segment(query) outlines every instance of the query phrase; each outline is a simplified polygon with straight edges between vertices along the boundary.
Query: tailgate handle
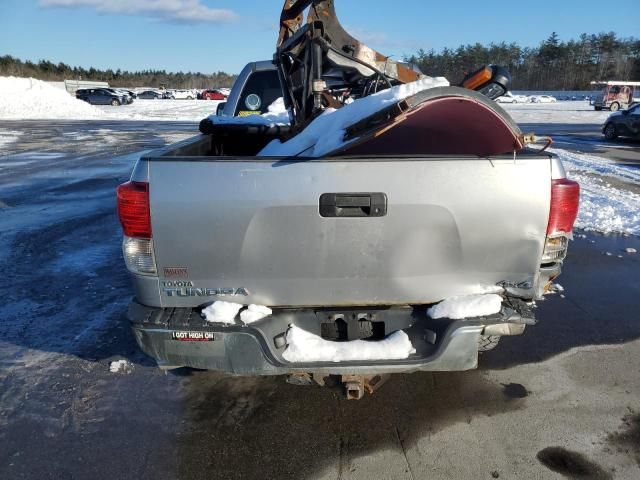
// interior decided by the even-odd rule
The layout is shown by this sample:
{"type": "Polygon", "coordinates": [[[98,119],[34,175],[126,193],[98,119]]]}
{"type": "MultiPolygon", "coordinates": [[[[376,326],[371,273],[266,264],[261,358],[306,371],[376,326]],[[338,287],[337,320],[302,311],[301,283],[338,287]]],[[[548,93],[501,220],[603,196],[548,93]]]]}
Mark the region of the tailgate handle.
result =
{"type": "Polygon", "coordinates": [[[381,217],[386,215],[387,211],[387,196],[383,193],[325,193],[320,196],[319,207],[319,212],[321,216],[326,218],[337,217],[353,218],[358,217],[381,217]]]}

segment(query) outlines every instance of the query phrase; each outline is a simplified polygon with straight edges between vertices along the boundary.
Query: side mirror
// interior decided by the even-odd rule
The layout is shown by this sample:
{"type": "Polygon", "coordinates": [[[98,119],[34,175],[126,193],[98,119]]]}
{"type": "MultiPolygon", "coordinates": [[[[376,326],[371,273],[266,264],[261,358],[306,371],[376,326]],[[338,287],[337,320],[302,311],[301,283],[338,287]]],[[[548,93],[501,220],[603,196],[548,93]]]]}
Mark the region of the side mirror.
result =
{"type": "Polygon", "coordinates": [[[218,104],[216,110],[216,116],[222,116],[224,111],[225,105],[226,107],[226,102],[222,102],[218,104]]]}
{"type": "Polygon", "coordinates": [[[628,110],[622,110],[622,115],[629,115],[630,111],[628,110]]]}

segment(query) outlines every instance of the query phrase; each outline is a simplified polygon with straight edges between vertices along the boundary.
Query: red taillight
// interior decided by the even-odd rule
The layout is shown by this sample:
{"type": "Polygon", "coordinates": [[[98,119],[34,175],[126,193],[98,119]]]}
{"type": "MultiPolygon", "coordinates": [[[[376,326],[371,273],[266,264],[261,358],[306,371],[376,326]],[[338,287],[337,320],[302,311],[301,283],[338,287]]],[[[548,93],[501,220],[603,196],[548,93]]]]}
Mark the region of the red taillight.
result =
{"type": "Polygon", "coordinates": [[[562,232],[571,233],[578,213],[579,204],[580,188],[578,183],[574,181],[566,179],[552,180],[551,193],[551,203],[548,227],[547,228],[547,235],[551,235],[562,232]]]}
{"type": "Polygon", "coordinates": [[[150,239],[152,235],[150,216],[149,195],[149,184],[142,182],[134,182],[130,181],[121,185],[117,189],[117,207],[119,219],[123,229],[125,236],[135,238],[143,238],[150,239]]]}

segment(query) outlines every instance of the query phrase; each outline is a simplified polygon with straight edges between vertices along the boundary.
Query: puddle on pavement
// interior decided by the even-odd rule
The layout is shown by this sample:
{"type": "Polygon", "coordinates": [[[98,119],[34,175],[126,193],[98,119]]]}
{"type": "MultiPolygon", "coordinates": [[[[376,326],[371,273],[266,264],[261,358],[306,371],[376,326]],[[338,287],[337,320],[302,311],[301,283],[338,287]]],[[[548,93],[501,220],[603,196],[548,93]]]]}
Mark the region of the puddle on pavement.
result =
{"type": "Polygon", "coordinates": [[[527,397],[529,393],[523,385],[515,383],[511,383],[509,384],[502,384],[503,388],[503,392],[506,397],[510,399],[519,399],[527,397]]]}
{"type": "Polygon", "coordinates": [[[590,480],[608,480],[612,478],[611,474],[607,472],[597,464],[586,458],[583,454],[565,449],[561,447],[549,447],[538,452],[537,459],[544,465],[551,470],[571,479],[590,480]]]}

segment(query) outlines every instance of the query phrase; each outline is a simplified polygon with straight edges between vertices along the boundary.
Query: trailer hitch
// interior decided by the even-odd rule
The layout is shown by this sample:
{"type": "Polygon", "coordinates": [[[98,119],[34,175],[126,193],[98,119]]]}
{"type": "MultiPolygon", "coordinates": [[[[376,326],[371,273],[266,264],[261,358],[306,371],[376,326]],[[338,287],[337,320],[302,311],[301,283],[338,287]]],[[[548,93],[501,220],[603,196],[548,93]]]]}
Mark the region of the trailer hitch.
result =
{"type": "Polygon", "coordinates": [[[295,373],[287,376],[287,383],[300,386],[307,386],[315,384],[322,386],[341,386],[347,400],[359,400],[363,398],[366,393],[371,395],[383,385],[389,378],[390,374],[362,375],[330,375],[314,373],[295,373]]]}
{"type": "Polygon", "coordinates": [[[344,390],[347,400],[361,400],[364,396],[365,392],[371,395],[387,381],[390,375],[375,375],[371,376],[357,375],[342,375],[341,379],[344,386],[344,390]]]}

